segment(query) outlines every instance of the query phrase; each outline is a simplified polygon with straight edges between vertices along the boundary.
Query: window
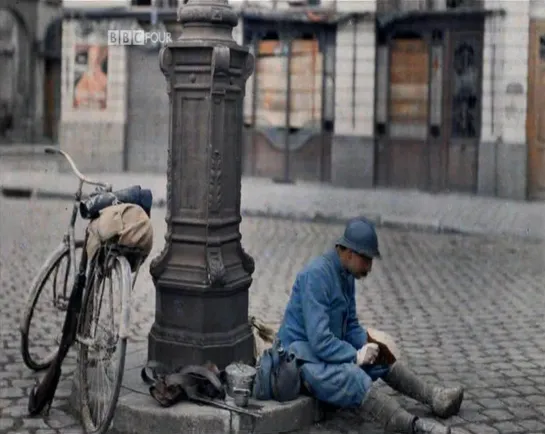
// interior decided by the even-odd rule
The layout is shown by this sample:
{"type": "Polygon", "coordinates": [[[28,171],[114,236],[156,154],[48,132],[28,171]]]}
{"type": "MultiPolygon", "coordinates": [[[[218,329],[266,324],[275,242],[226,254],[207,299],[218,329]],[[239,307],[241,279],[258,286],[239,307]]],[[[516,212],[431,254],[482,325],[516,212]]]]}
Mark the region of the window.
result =
{"type": "Polygon", "coordinates": [[[447,9],[471,8],[480,8],[484,7],[483,2],[483,0],[446,0],[446,3],[447,9]]]}
{"type": "Polygon", "coordinates": [[[388,13],[403,11],[412,11],[441,10],[450,9],[473,8],[484,8],[483,0],[377,0],[377,12],[388,13]]]}
{"type": "Polygon", "coordinates": [[[378,0],[377,3],[377,12],[388,13],[404,11],[425,10],[432,9],[433,0],[378,0]]]}
{"type": "Polygon", "coordinates": [[[178,0],[155,0],[154,2],[151,0],[132,0],[132,5],[135,6],[144,6],[149,7],[154,5],[159,8],[177,8],[179,3],[178,0]]]}
{"type": "Polygon", "coordinates": [[[472,138],[477,137],[478,131],[479,102],[478,87],[479,71],[477,53],[473,43],[469,40],[457,41],[454,51],[453,65],[452,118],[452,136],[462,138],[472,138]]]}

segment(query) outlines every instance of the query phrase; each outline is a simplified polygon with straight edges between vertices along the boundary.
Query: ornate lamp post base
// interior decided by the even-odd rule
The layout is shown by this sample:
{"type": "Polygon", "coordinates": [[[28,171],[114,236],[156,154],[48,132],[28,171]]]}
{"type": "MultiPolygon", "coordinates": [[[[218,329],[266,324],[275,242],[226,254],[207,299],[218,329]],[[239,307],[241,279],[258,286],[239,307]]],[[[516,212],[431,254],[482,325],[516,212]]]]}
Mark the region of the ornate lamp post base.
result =
{"type": "Polygon", "coordinates": [[[170,134],[168,159],[167,226],[166,246],[160,256],[154,260],[150,269],[156,289],[156,316],[149,337],[148,357],[171,367],[212,361],[221,368],[234,361],[253,362],[253,337],[248,321],[248,293],[254,268],[253,259],[242,250],[240,230],[241,160],[243,101],[246,81],[253,71],[253,57],[232,39],[232,28],[238,24],[238,17],[226,0],[189,0],[180,8],[179,19],[184,26],[181,38],[165,47],[160,54],[160,66],[167,79],[167,90],[170,100],[170,134]]]}

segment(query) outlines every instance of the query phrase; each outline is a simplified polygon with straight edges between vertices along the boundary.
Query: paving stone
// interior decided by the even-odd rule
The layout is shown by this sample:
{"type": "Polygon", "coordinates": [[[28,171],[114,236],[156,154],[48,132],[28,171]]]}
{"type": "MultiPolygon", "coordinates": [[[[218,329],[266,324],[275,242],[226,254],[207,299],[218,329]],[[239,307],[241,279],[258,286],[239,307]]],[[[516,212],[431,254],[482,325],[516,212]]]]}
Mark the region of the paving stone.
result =
{"type": "Polygon", "coordinates": [[[492,426],[481,424],[472,424],[465,427],[465,428],[472,433],[477,434],[497,434],[501,433],[500,431],[492,426]]]}
{"type": "Polygon", "coordinates": [[[0,417],[0,432],[5,432],[10,429],[15,425],[15,419],[11,417],[7,417],[6,415],[2,415],[2,417],[0,417]]]}
{"type": "Polygon", "coordinates": [[[480,413],[492,420],[502,421],[509,420],[513,419],[514,417],[512,413],[506,410],[500,409],[493,409],[489,410],[484,410],[480,413]]]}
{"type": "Polygon", "coordinates": [[[4,399],[7,398],[17,398],[23,396],[24,396],[24,391],[22,388],[16,387],[5,387],[7,388],[0,389],[0,398],[4,399]]]}
{"type": "Polygon", "coordinates": [[[23,426],[24,428],[35,429],[44,429],[46,430],[51,429],[43,419],[38,417],[39,418],[34,418],[24,419],[22,420],[23,426]]]}
{"type": "Polygon", "coordinates": [[[502,422],[494,424],[494,428],[495,428],[501,433],[511,433],[513,434],[526,432],[526,428],[523,427],[518,424],[508,421],[504,422],[502,422]]]}
{"type": "Polygon", "coordinates": [[[518,422],[518,423],[526,429],[532,431],[536,431],[545,432],[545,421],[536,419],[533,419],[529,420],[522,420],[518,422]]]}
{"type": "Polygon", "coordinates": [[[484,408],[491,409],[505,408],[506,404],[499,399],[495,399],[490,398],[486,399],[482,399],[477,402],[482,405],[484,408]]]}
{"type": "Polygon", "coordinates": [[[14,406],[8,407],[4,409],[3,408],[2,414],[5,415],[12,417],[22,417],[27,415],[28,414],[28,410],[27,406],[15,405],[14,406]]]}

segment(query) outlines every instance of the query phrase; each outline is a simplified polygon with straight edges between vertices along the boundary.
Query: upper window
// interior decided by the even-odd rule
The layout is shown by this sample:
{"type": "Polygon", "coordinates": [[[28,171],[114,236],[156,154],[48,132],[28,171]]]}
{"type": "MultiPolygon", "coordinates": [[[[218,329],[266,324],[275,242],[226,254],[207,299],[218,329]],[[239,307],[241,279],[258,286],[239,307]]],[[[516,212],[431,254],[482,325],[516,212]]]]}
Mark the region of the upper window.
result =
{"type": "Polygon", "coordinates": [[[377,3],[377,12],[393,12],[400,11],[423,10],[421,11],[430,10],[442,10],[449,9],[472,8],[482,8],[483,6],[484,0],[379,0],[377,3]]]}
{"type": "MultiPolygon", "coordinates": [[[[155,6],[165,8],[177,8],[179,3],[178,0],[155,0],[155,6]]],[[[152,0],[132,0],[132,5],[135,6],[152,6],[153,4],[152,0]]]]}

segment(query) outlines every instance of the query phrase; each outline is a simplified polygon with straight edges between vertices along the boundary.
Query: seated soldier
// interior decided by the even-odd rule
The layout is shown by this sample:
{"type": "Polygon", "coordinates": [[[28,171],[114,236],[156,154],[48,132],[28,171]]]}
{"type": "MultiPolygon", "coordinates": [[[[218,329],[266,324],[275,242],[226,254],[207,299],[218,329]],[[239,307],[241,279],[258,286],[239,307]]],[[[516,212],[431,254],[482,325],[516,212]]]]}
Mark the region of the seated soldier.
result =
{"type": "Polygon", "coordinates": [[[377,235],[373,224],[362,218],[350,220],[345,229],[344,236],[337,241],[335,248],[312,260],[297,276],[277,338],[283,347],[293,352],[302,363],[301,372],[303,383],[310,393],[319,400],[341,408],[360,408],[363,413],[384,426],[385,432],[398,432],[410,434],[450,434],[450,428],[434,420],[418,418],[403,409],[396,400],[380,392],[373,384],[380,377],[394,389],[430,407],[436,416],[447,418],[458,413],[463,399],[463,387],[445,388],[425,383],[398,361],[390,365],[374,364],[379,352],[377,344],[368,342],[367,332],[359,323],[356,312],[355,295],[355,279],[365,278],[371,270],[373,259],[380,258],[377,235]]]}

